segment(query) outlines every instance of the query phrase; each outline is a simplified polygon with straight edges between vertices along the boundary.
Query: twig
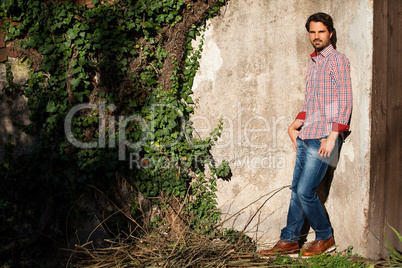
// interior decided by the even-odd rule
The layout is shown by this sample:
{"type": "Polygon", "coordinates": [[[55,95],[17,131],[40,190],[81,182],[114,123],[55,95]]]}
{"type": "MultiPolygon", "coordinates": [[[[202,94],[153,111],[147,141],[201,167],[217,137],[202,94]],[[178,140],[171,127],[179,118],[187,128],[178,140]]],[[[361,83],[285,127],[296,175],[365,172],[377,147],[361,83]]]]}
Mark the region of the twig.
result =
{"type": "Polygon", "coordinates": [[[254,218],[255,216],[262,208],[267,202],[269,200],[278,193],[284,189],[290,187],[290,185],[286,185],[288,186],[284,186],[274,191],[274,193],[263,202],[263,203],[257,210],[254,214],[249,220],[248,222],[244,227],[242,231],[243,233],[245,230],[254,218]]]}
{"type": "MultiPolygon", "coordinates": [[[[246,209],[263,198],[273,193],[275,194],[280,191],[286,188],[290,187],[290,185],[287,185],[263,195],[257,199],[250,203],[245,207],[240,210],[223,221],[215,225],[214,228],[216,228],[223,225],[226,222],[235,216],[239,214],[246,209]]],[[[263,205],[270,199],[269,197],[269,199],[265,201],[263,205]]]]}
{"type": "Polygon", "coordinates": [[[88,243],[90,238],[95,231],[105,222],[110,218],[116,214],[120,212],[118,211],[116,211],[110,215],[97,225],[91,232],[88,237],[86,242],[88,243]]]}

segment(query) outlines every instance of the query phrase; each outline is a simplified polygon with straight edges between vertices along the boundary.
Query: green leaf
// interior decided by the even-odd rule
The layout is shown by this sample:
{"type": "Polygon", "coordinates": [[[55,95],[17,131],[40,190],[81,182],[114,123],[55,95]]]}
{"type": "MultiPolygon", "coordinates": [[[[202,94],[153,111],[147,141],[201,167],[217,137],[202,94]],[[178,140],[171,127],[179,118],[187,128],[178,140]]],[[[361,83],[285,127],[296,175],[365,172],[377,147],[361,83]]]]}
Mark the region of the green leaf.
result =
{"type": "Polygon", "coordinates": [[[55,106],[55,102],[53,101],[49,101],[46,107],[46,112],[52,113],[56,111],[57,111],[57,107],[55,106]]]}
{"type": "Polygon", "coordinates": [[[80,30],[75,27],[73,28],[72,28],[67,31],[67,35],[69,39],[74,40],[77,36],[80,30]]]}
{"type": "Polygon", "coordinates": [[[190,30],[190,33],[189,31],[188,36],[192,38],[193,40],[195,37],[195,31],[194,30],[190,30]]]}
{"type": "Polygon", "coordinates": [[[177,126],[177,123],[174,121],[169,121],[168,125],[167,126],[168,129],[172,129],[177,126]]]}
{"type": "Polygon", "coordinates": [[[44,55],[48,54],[54,50],[55,46],[53,45],[46,45],[42,51],[42,54],[46,54],[44,55]]]}
{"type": "Polygon", "coordinates": [[[194,104],[194,103],[191,97],[189,95],[186,99],[187,104],[194,104]]]}
{"type": "Polygon", "coordinates": [[[73,94],[76,99],[81,102],[83,101],[84,94],[85,93],[81,92],[80,93],[74,92],[74,94],[73,94]]]}
{"type": "Polygon", "coordinates": [[[81,78],[72,78],[70,82],[72,87],[74,88],[78,87],[79,83],[80,85],[81,78]]]}

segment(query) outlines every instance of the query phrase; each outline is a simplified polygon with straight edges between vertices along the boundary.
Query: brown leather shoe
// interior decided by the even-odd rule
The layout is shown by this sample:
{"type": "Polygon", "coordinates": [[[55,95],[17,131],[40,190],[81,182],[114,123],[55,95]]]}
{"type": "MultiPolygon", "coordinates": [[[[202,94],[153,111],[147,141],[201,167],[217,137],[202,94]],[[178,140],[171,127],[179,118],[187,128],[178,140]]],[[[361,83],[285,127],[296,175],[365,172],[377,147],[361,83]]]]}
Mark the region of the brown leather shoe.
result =
{"type": "Polygon", "coordinates": [[[280,240],[274,247],[268,250],[262,250],[259,254],[263,257],[268,257],[276,255],[288,255],[292,257],[297,257],[299,253],[299,246],[298,242],[287,242],[280,240]]]}
{"type": "Polygon", "coordinates": [[[333,236],[328,239],[324,240],[315,240],[310,247],[306,250],[302,252],[302,257],[305,258],[306,258],[319,254],[332,251],[336,249],[334,239],[334,237],[333,236]]]}

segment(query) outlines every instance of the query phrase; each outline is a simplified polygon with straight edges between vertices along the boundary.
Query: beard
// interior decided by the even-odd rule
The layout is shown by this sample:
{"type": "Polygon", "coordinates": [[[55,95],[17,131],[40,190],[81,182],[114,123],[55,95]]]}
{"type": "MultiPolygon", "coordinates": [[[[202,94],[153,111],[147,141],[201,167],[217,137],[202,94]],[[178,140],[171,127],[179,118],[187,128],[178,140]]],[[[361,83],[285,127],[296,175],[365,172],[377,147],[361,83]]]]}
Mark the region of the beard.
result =
{"type": "Polygon", "coordinates": [[[321,51],[322,50],[330,44],[330,41],[326,42],[322,41],[324,40],[319,39],[315,39],[311,42],[313,46],[317,51],[321,51]]]}

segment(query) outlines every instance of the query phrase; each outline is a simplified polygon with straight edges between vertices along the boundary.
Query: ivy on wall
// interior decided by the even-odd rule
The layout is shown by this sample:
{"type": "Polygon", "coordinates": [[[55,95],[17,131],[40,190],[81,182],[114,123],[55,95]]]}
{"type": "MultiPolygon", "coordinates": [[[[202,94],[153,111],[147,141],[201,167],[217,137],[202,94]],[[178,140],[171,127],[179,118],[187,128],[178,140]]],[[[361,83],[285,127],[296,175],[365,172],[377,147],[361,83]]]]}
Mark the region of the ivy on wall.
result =
{"type": "MultiPolygon", "coordinates": [[[[198,67],[202,44],[194,50],[190,42],[200,34],[200,29],[207,18],[218,14],[220,6],[226,4],[224,0],[205,1],[165,0],[120,0],[110,4],[94,0],[92,9],[68,2],[40,1],[25,1],[10,1],[2,6],[1,16],[20,22],[17,26],[4,20],[3,29],[6,33],[6,41],[12,42],[30,65],[29,81],[18,87],[11,82],[5,91],[8,95],[21,94],[27,98],[31,124],[19,127],[36,139],[34,152],[17,160],[12,157],[14,142],[9,141],[8,154],[0,167],[1,184],[0,189],[1,222],[5,222],[17,214],[23,215],[27,211],[31,211],[31,224],[43,213],[43,203],[58,202],[59,210],[68,210],[80,194],[88,190],[88,184],[108,194],[116,183],[116,178],[125,177],[135,189],[147,197],[158,197],[162,194],[182,198],[191,196],[186,212],[194,216],[191,225],[194,229],[207,229],[220,218],[219,212],[216,208],[216,179],[230,176],[230,168],[225,160],[217,167],[209,152],[222,131],[222,123],[205,139],[195,137],[190,115],[194,112],[191,87],[198,67]]],[[[1,232],[10,232],[9,223],[1,226],[1,232]]]]}

